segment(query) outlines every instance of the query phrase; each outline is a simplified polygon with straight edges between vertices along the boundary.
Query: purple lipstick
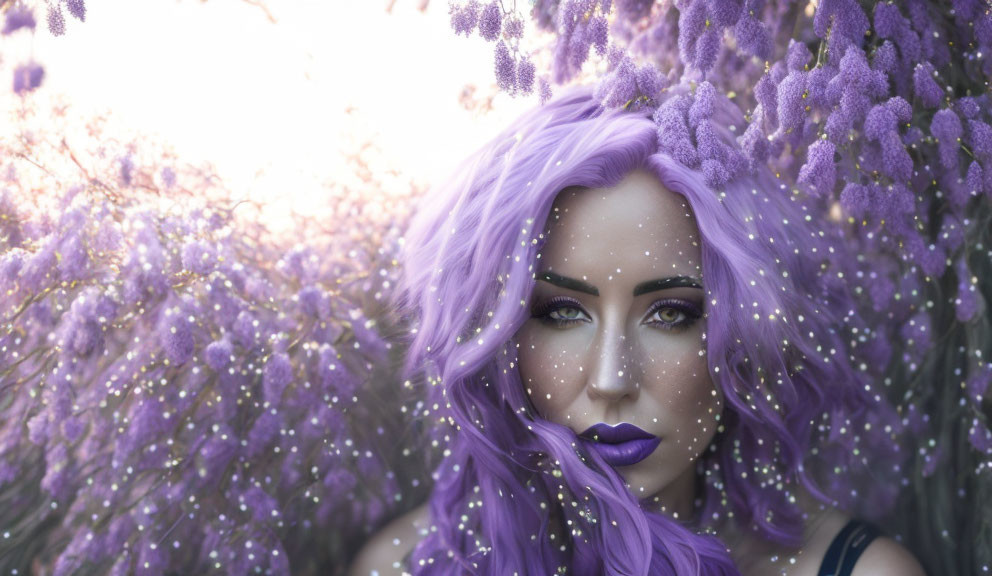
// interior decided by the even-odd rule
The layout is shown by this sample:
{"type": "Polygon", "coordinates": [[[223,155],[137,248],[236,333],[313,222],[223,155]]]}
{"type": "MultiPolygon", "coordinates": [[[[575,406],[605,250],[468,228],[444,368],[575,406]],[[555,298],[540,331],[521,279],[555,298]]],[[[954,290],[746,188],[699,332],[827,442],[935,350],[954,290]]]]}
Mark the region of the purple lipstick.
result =
{"type": "Polygon", "coordinates": [[[597,423],[578,435],[586,441],[586,445],[600,454],[607,463],[614,467],[633,465],[648,457],[657,447],[660,443],[661,439],[629,423],[622,423],[614,427],[603,423],[597,423]]]}

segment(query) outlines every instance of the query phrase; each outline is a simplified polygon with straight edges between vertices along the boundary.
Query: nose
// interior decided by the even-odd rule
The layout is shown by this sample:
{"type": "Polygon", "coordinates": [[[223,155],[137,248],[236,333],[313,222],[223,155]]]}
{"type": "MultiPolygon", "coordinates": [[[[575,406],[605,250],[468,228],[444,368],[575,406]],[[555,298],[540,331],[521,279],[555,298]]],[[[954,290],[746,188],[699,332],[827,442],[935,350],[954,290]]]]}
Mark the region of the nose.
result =
{"type": "Polygon", "coordinates": [[[604,401],[611,404],[627,399],[633,401],[639,396],[639,387],[636,383],[634,371],[636,367],[633,361],[630,341],[625,335],[622,326],[612,326],[603,330],[599,336],[586,387],[588,396],[594,400],[604,401]]]}

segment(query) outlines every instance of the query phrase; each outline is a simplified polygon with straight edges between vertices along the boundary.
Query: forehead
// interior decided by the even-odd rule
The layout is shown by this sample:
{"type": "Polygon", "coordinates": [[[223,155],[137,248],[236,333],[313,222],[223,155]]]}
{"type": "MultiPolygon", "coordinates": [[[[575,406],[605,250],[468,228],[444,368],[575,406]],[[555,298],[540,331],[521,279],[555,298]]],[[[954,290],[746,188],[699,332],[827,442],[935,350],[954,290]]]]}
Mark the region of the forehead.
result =
{"type": "Polygon", "coordinates": [[[674,271],[697,274],[700,259],[699,234],[695,219],[685,198],[667,189],[650,173],[639,170],[629,174],[616,186],[609,188],[570,188],[561,192],[555,200],[545,228],[548,239],[541,252],[540,268],[568,275],[582,273],[591,277],[601,270],[611,275],[626,265],[631,275],[674,271]]]}

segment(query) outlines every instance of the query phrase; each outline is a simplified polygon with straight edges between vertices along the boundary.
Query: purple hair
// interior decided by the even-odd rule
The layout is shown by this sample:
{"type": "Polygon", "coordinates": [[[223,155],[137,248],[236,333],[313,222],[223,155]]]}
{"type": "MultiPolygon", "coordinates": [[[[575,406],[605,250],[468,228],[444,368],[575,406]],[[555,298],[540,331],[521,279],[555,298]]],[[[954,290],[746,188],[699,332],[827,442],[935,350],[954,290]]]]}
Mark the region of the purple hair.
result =
{"type": "MultiPolygon", "coordinates": [[[[809,204],[765,170],[739,175],[718,192],[705,187],[703,175],[658,152],[658,129],[648,111],[603,110],[588,88],[577,88],[528,113],[461,166],[452,181],[427,196],[405,239],[404,272],[397,302],[416,317],[405,370],[424,376],[429,417],[441,425],[439,436],[447,440],[430,501],[433,528],[414,550],[410,564],[414,574],[553,574],[563,565],[572,574],[737,574],[724,544],[704,530],[732,512],[737,522],[775,543],[797,545],[804,519],[794,497],[800,485],[822,501],[850,506],[852,474],[863,461],[867,440],[856,432],[872,422],[879,431],[893,418],[887,402],[869,392],[867,371],[856,367],[857,344],[850,332],[872,336],[854,313],[853,299],[829,265],[844,250],[841,240],[814,228],[821,207],[809,204]],[[623,479],[594,453],[585,452],[572,429],[541,419],[526,396],[518,374],[513,336],[528,317],[545,222],[557,194],[568,186],[611,187],[638,167],[651,171],[667,188],[685,197],[695,214],[702,239],[703,280],[707,291],[707,353],[711,378],[724,391],[726,406],[716,438],[696,463],[699,488],[695,519],[684,523],[650,510],[626,489],[623,479]]],[[[734,137],[726,127],[743,125],[738,108],[720,97],[713,119],[725,141],[734,137]]]]}

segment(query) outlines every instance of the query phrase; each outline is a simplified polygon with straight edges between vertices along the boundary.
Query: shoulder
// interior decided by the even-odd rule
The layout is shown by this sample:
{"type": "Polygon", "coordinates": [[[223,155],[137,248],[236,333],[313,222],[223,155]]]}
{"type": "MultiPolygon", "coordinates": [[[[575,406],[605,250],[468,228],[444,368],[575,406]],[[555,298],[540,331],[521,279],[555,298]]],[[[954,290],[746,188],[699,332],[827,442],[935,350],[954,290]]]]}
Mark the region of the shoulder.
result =
{"type": "Polygon", "coordinates": [[[886,537],[879,537],[868,546],[853,568],[852,576],[925,576],[925,572],[916,558],[905,548],[893,539],[886,537]]]}
{"type": "Polygon", "coordinates": [[[361,549],[349,569],[348,576],[367,576],[374,574],[381,576],[394,575],[398,576],[404,573],[403,559],[422,537],[421,533],[429,528],[430,514],[427,504],[422,504],[393,521],[373,536],[361,549]]]}
{"type": "MultiPolygon", "coordinates": [[[[925,576],[924,570],[912,554],[892,538],[879,535],[863,551],[852,569],[851,576],[925,576]]],[[[818,569],[822,563],[828,548],[851,519],[850,516],[838,510],[823,511],[823,520],[813,532],[811,549],[816,550],[809,560],[816,560],[808,567],[818,569]]]]}

